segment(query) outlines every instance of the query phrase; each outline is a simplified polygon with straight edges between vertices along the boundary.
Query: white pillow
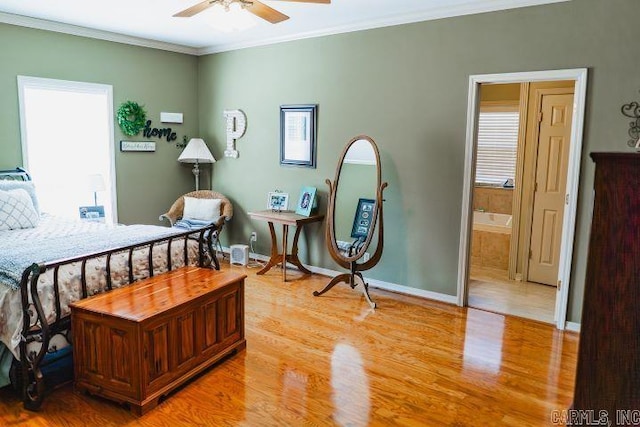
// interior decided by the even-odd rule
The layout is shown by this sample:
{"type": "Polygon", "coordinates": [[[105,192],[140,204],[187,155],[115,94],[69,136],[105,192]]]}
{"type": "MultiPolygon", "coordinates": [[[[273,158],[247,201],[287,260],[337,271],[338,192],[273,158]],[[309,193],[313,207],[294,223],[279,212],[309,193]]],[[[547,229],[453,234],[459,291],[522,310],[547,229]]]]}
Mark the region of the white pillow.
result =
{"type": "Polygon", "coordinates": [[[0,191],[0,230],[8,230],[30,228],[34,228],[37,224],[39,220],[39,215],[36,210],[29,194],[25,189],[15,189],[7,191],[0,191]]]}
{"type": "Polygon", "coordinates": [[[32,200],[33,205],[35,209],[38,214],[40,212],[37,198],[33,181],[2,180],[0,180],[0,191],[8,191],[18,189],[24,189],[28,193],[32,200]]]}
{"type": "Polygon", "coordinates": [[[184,197],[184,202],[183,219],[194,219],[199,220],[212,221],[216,219],[220,216],[220,212],[222,200],[220,199],[202,199],[190,197],[184,197]]]}

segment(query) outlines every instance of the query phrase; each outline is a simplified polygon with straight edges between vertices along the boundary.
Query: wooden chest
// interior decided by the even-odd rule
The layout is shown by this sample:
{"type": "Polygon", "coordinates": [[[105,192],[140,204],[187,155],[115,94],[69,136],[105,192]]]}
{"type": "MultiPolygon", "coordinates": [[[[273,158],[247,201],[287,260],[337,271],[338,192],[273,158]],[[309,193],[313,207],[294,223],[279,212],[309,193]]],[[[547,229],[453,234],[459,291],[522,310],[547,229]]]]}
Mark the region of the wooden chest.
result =
{"type": "Polygon", "coordinates": [[[228,354],[245,348],[244,327],[244,275],[195,267],[184,267],[125,287],[79,301],[71,305],[74,352],[74,369],[76,389],[117,401],[129,403],[132,411],[140,415],[157,405],[158,399],[228,354]]]}

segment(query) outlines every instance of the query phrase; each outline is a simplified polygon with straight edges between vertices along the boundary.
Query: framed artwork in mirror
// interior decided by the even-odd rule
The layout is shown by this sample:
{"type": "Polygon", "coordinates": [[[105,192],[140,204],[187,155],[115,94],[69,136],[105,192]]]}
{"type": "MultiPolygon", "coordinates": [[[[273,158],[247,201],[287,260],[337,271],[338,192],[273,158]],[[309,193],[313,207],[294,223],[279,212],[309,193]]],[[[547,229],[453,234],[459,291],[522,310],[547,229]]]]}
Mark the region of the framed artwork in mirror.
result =
{"type": "Polygon", "coordinates": [[[352,227],[351,236],[353,238],[362,239],[366,239],[369,233],[369,230],[372,224],[373,215],[375,207],[375,200],[371,199],[360,198],[357,207],[352,227]]]}
{"type": "Polygon", "coordinates": [[[280,154],[280,164],[305,167],[315,168],[316,164],[315,160],[316,154],[316,137],[317,129],[316,125],[317,113],[317,104],[306,104],[304,105],[282,105],[280,108],[280,135],[281,139],[280,154]]]}

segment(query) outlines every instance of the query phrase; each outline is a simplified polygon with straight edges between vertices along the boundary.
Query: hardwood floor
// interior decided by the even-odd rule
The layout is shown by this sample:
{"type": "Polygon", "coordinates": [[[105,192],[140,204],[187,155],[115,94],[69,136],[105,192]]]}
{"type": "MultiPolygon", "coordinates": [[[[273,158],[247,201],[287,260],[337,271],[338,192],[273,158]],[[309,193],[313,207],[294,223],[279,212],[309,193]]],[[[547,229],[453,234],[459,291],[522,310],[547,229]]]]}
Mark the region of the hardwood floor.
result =
{"type": "Polygon", "coordinates": [[[556,291],[555,287],[529,282],[520,282],[508,279],[507,272],[488,268],[481,268],[472,266],[469,284],[469,293],[468,306],[503,314],[521,317],[548,323],[554,323],[556,291]]]}
{"type": "Polygon", "coordinates": [[[256,270],[222,264],[222,268],[246,271],[246,350],[217,365],[178,390],[146,415],[136,419],[127,409],[108,401],[75,393],[70,385],[49,394],[39,413],[24,411],[18,398],[6,389],[0,390],[0,425],[13,426],[248,426],[367,426],[545,426],[551,424],[551,411],[567,409],[572,401],[578,339],[578,334],[557,331],[553,326],[473,309],[462,309],[454,306],[372,289],[370,293],[379,306],[375,311],[370,309],[361,293],[342,284],[320,297],[313,297],[311,291],[321,289],[329,279],[321,276],[306,277],[292,270],[288,270],[289,282],[281,283],[281,273],[276,269],[263,276],[255,276],[256,270]]]}

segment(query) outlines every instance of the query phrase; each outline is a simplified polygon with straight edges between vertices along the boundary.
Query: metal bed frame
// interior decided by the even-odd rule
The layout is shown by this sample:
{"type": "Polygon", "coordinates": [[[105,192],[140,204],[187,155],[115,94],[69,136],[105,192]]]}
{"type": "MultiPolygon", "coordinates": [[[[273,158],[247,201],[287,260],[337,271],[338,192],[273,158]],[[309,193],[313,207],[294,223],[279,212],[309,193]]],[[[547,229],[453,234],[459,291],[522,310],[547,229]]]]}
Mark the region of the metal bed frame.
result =
{"type": "MultiPolygon", "coordinates": [[[[57,349],[48,347],[53,336],[60,335],[71,345],[70,330],[71,322],[70,315],[61,316],[61,309],[58,273],[61,266],[73,263],[80,263],[82,299],[87,297],[86,266],[88,260],[105,257],[105,271],[107,291],[112,290],[111,265],[111,258],[114,254],[128,252],[128,284],[134,283],[133,264],[133,254],[136,249],[148,250],[148,277],[154,277],[153,261],[153,248],[159,244],[167,243],[167,271],[171,271],[173,267],[171,252],[171,244],[178,240],[183,240],[184,265],[188,265],[188,241],[194,239],[198,240],[198,266],[205,267],[206,261],[210,261],[216,270],[219,270],[213,243],[217,228],[214,223],[203,228],[146,241],[131,245],[83,255],[76,257],[33,264],[22,273],[20,287],[23,316],[23,326],[20,345],[20,357],[17,368],[19,372],[18,380],[20,384],[13,384],[21,394],[25,409],[38,410],[42,405],[46,392],[42,366],[47,354],[55,353],[57,349]],[[38,294],[38,280],[40,276],[53,268],[53,286],[56,317],[52,323],[47,322],[43,306],[38,294]],[[39,351],[29,350],[28,345],[35,342],[40,343],[39,351]]],[[[30,181],[30,175],[21,167],[14,170],[0,170],[0,179],[6,179],[22,181],[30,181]]]]}

